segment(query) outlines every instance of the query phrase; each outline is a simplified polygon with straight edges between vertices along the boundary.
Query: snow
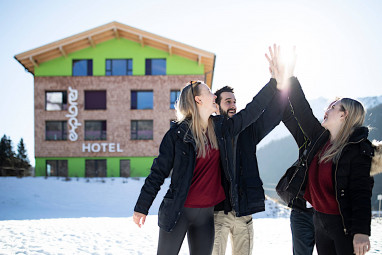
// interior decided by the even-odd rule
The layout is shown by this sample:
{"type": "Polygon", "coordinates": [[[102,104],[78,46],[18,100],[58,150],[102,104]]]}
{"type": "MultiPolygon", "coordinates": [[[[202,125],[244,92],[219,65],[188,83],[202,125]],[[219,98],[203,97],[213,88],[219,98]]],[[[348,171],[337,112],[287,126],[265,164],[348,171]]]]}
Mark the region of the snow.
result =
{"type": "MultiPolygon", "coordinates": [[[[13,177],[0,177],[0,254],[156,254],[158,235],[157,216],[159,205],[169,183],[168,179],[153,204],[144,226],[140,229],[132,221],[133,208],[145,178],[108,178],[100,179],[72,178],[69,182],[62,178],[26,177],[21,179],[13,177]]],[[[289,209],[268,198],[266,202],[266,211],[254,215],[254,254],[292,254],[291,247],[291,237],[289,225],[289,209]]],[[[382,232],[382,220],[374,218],[372,222],[372,233],[371,240],[372,250],[367,254],[382,254],[382,242],[380,237],[382,232]]],[[[188,254],[188,246],[185,238],[180,254],[188,254]]],[[[229,243],[226,254],[231,254],[229,243]]]]}

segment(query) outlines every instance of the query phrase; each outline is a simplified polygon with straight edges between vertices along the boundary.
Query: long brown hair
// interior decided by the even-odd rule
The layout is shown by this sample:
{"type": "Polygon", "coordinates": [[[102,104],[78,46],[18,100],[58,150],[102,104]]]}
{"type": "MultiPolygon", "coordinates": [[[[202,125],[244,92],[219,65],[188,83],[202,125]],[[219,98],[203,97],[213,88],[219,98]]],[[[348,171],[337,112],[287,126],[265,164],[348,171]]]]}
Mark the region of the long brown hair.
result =
{"type": "Polygon", "coordinates": [[[185,121],[187,121],[189,127],[192,132],[198,154],[198,157],[205,157],[207,153],[207,148],[208,141],[213,149],[218,149],[218,145],[214,128],[214,124],[212,118],[209,118],[208,123],[207,130],[202,129],[202,121],[196,105],[195,97],[200,95],[201,90],[199,85],[205,83],[201,81],[188,83],[182,90],[178,99],[175,105],[177,120],[178,123],[185,121]]]}
{"type": "Polygon", "coordinates": [[[334,103],[338,101],[340,102],[340,110],[347,113],[345,120],[337,136],[334,140],[331,147],[323,153],[323,154],[320,158],[319,162],[327,162],[331,160],[337,163],[341,155],[343,149],[346,145],[348,141],[350,136],[356,128],[361,127],[364,123],[366,112],[363,106],[359,101],[349,98],[337,98],[334,102],[330,104],[330,106],[334,103]]]}

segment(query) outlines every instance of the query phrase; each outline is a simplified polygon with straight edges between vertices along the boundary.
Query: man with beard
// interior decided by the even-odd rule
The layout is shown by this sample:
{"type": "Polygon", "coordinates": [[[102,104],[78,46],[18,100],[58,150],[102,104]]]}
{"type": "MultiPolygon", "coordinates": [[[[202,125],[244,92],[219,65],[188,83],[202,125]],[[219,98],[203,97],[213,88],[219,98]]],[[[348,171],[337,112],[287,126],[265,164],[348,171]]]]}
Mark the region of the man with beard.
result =
{"type": "MultiPolygon", "coordinates": [[[[225,254],[228,236],[230,234],[233,255],[237,255],[252,254],[253,242],[253,229],[252,214],[265,210],[265,197],[261,179],[260,179],[256,155],[256,145],[275,127],[279,124],[282,118],[286,102],[286,95],[279,91],[275,96],[259,118],[255,122],[250,125],[237,136],[232,141],[235,154],[233,157],[235,188],[237,188],[239,197],[237,205],[232,206],[230,201],[227,199],[215,207],[215,212],[214,216],[215,224],[215,236],[213,252],[214,255],[220,255],[225,254]]],[[[216,102],[219,107],[220,114],[224,115],[229,118],[236,114],[236,100],[233,88],[226,86],[214,92],[217,97],[216,102]]]]}

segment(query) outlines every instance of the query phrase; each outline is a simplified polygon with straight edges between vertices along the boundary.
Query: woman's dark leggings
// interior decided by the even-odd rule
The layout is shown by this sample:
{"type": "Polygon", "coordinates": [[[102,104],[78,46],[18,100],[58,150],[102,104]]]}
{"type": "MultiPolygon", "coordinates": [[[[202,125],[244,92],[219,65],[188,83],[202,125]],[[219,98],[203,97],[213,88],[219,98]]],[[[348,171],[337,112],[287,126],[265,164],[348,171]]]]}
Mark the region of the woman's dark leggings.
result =
{"type": "Polygon", "coordinates": [[[210,255],[212,252],[214,241],[214,207],[207,208],[183,208],[182,214],[179,219],[174,228],[171,232],[167,232],[161,229],[159,233],[158,249],[157,254],[160,255],[174,255],[178,254],[182,245],[184,238],[187,232],[190,255],[210,255]]]}
{"type": "Polygon", "coordinates": [[[315,228],[315,232],[316,246],[318,254],[331,255],[353,255],[353,240],[352,235],[345,235],[341,217],[340,215],[331,215],[322,213],[315,211],[313,219],[315,228]]]}

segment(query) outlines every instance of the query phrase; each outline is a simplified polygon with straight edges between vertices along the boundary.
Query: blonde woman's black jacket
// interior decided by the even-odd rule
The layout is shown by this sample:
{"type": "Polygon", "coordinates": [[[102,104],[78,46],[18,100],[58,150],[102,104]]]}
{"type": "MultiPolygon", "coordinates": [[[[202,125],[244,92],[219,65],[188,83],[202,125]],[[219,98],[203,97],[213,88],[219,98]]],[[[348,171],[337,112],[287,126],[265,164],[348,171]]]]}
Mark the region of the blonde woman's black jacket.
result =
{"type": "MultiPolygon", "coordinates": [[[[150,173],[146,179],[134,209],[134,211],[147,215],[150,207],[164,181],[169,175],[172,169],[171,183],[168,190],[160,206],[158,216],[158,223],[159,227],[168,232],[172,230],[180,216],[190,187],[194,170],[197,153],[195,144],[191,130],[186,122],[182,122],[171,127],[164,137],[159,148],[159,155],[154,160],[150,173]]],[[[276,81],[272,78],[269,83],[265,86],[260,91],[246,107],[232,118],[225,118],[222,116],[213,116],[215,132],[217,137],[224,180],[223,185],[227,199],[232,207],[236,208],[238,204],[238,195],[234,186],[233,163],[233,149],[232,145],[233,137],[238,134],[248,126],[259,118],[266,108],[269,103],[277,92],[276,81]]]]}
{"type": "MultiPolygon", "coordinates": [[[[353,234],[360,233],[370,235],[371,213],[371,199],[373,183],[373,179],[370,175],[371,163],[374,152],[371,142],[367,139],[368,135],[368,128],[364,127],[359,127],[352,133],[337,162],[333,162],[332,168],[334,189],[341,216],[345,234],[353,234]]],[[[291,78],[291,87],[289,95],[289,106],[284,113],[283,122],[294,137],[301,151],[300,158],[302,166],[290,183],[295,189],[301,191],[294,197],[302,197],[304,193],[306,182],[308,179],[308,170],[313,158],[320,149],[329,139],[329,131],[323,128],[320,123],[314,116],[309,104],[306,99],[297,78],[291,78]]],[[[294,199],[288,204],[293,207],[294,199]]]]}

